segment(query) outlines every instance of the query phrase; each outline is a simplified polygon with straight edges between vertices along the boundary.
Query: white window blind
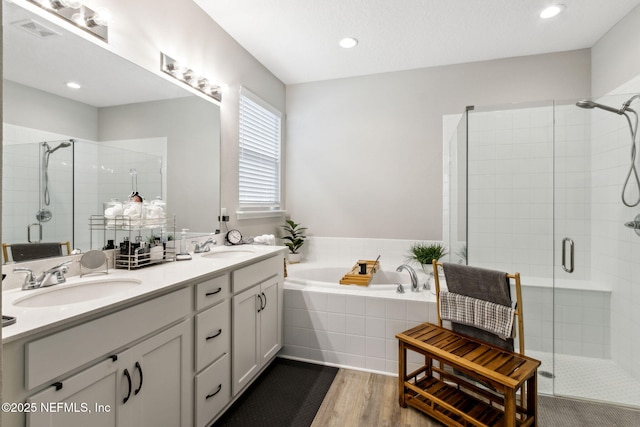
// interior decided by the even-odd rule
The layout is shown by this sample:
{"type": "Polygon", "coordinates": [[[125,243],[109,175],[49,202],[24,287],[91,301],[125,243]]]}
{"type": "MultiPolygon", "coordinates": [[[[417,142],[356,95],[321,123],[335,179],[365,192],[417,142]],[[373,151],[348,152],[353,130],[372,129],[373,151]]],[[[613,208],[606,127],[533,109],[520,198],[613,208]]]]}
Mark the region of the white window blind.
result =
{"type": "Polygon", "coordinates": [[[276,210],[280,208],[281,131],[282,113],[246,89],[241,87],[239,103],[239,207],[243,210],[276,210]]]}

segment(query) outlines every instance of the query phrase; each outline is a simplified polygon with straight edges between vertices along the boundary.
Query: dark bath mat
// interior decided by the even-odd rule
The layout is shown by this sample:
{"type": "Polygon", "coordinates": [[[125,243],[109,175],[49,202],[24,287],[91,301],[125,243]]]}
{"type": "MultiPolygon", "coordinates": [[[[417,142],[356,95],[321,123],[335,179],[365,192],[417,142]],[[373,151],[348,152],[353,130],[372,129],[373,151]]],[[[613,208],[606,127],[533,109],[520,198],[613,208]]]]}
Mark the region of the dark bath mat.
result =
{"type": "Polygon", "coordinates": [[[276,358],[271,364],[261,375],[225,413],[213,426],[218,427],[275,427],[309,427],[313,420],[339,368],[325,366],[284,359],[276,358]]]}

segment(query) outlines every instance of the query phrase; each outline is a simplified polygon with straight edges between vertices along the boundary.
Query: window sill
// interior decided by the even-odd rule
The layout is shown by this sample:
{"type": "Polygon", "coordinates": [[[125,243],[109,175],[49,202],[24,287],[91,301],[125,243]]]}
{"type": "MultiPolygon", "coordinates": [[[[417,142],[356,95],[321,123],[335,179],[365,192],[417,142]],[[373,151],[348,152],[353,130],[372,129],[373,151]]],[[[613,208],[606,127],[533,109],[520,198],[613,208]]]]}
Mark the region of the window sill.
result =
{"type": "Polygon", "coordinates": [[[236,217],[238,220],[249,219],[267,218],[278,217],[283,217],[287,211],[284,210],[253,210],[249,211],[236,211],[236,217]]]}

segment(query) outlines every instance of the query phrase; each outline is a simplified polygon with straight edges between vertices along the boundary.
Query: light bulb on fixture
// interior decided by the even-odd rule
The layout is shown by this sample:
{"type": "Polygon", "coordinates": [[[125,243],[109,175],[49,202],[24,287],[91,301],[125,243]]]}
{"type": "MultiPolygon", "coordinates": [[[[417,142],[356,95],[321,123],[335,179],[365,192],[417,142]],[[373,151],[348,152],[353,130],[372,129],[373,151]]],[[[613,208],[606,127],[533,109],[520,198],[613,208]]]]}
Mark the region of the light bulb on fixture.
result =
{"type": "Polygon", "coordinates": [[[193,69],[180,65],[177,61],[165,54],[161,52],[161,71],[162,71],[188,85],[193,89],[207,96],[215,99],[216,101],[221,102],[221,96],[220,86],[212,83],[206,78],[196,73],[193,69]]]}
{"type": "Polygon", "coordinates": [[[101,39],[108,43],[108,26],[111,20],[111,14],[107,8],[101,7],[92,9],[83,4],[83,0],[28,0],[53,14],[73,24],[77,27],[101,39]]]}
{"type": "Polygon", "coordinates": [[[201,90],[206,91],[210,89],[210,85],[208,80],[205,78],[201,78],[197,80],[197,88],[199,88],[201,90]]]}
{"type": "Polygon", "coordinates": [[[89,27],[101,26],[105,27],[108,26],[111,20],[111,13],[107,8],[101,7],[95,10],[94,14],[86,18],[86,25],[89,27]]]}

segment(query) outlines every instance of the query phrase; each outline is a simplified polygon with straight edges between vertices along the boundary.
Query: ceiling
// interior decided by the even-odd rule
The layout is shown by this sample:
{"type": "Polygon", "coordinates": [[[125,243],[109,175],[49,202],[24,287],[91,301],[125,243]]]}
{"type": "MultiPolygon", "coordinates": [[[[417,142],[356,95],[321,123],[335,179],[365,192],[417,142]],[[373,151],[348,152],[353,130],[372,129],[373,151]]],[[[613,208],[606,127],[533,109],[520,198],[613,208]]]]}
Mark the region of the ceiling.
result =
{"type": "Polygon", "coordinates": [[[567,7],[562,14],[547,20],[539,19],[540,11],[555,0],[193,0],[205,11],[232,37],[285,84],[293,84],[371,74],[579,49],[592,47],[602,36],[635,7],[640,4],[640,0],[558,0],[567,7]],[[355,37],[360,43],[353,49],[340,48],[337,41],[348,36],[355,37]]]}

